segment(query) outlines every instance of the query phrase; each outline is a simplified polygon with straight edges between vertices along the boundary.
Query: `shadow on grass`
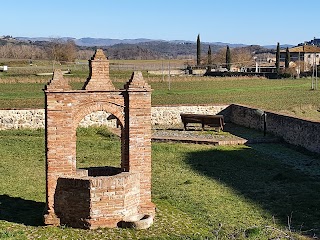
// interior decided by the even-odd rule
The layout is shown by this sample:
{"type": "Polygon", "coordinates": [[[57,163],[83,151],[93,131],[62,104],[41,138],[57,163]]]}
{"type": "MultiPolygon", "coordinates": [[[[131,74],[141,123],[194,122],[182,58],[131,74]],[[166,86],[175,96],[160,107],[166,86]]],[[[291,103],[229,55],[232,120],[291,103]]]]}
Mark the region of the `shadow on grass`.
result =
{"type": "Polygon", "coordinates": [[[18,223],[30,226],[40,226],[44,225],[43,220],[43,211],[46,204],[42,202],[38,202],[30,200],[26,200],[18,197],[11,197],[7,195],[0,195],[0,220],[4,220],[10,222],[18,223]]]}
{"type": "Polygon", "coordinates": [[[274,217],[276,221],[285,227],[290,228],[305,235],[320,234],[320,175],[310,176],[292,166],[285,164],[277,159],[277,151],[281,152],[285,148],[285,144],[277,149],[272,148],[273,144],[256,144],[248,147],[237,147],[233,149],[227,148],[218,148],[206,151],[190,153],[185,161],[195,170],[202,174],[224,183],[249,200],[254,202],[267,211],[274,217]],[[265,154],[269,151],[273,152],[271,155],[265,154]],[[259,145],[259,149],[254,149],[259,145]],[[260,150],[264,147],[264,151],[260,150]]]}
{"type": "Polygon", "coordinates": [[[277,137],[270,133],[266,133],[265,137],[263,131],[264,130],[258,130],[252,129],[234,124],[235,123],[226,123],[224,129],[225,132],[228,132],[233,135],[248,140],[248,143],[259,143],[282,142],[282,138],[277,137]]]}

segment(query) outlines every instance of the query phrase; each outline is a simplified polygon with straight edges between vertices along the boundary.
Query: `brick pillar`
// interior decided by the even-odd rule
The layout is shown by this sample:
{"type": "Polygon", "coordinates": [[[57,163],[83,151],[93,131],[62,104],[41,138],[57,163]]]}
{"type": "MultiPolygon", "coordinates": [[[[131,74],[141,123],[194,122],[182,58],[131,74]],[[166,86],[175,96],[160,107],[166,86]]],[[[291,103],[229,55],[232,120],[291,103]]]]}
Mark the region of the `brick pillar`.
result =
{"type": "Polygon", "coordinates": [[[63,91],[72,89],[64,80],[60,70],[54,72],[53,78],[45,90],[46,98],[46,104],[45,108],[46,116],[46,175],[46,198],[47,202],[45,218],[45,224],[59,225],[59,221],[54,212],[54,196],[58,177],[75,173],[76,169],[76,134],[73,129],[73,126],[71,106],[68,104],[70,100],[68,95],[63,91]]]}
{"type": "Polygon", "coordinates": [[[113,86],[112,82],[109,77],[109,62],[108,60],[101,49],[97,49],[94,55],[89,61],[89,72],[90,70],[89,76],[83,88],[86,90],[95,91],[111,90],[114,91],[115,89],[114,84],[113,86]]]}
{"type": "Polygon", "coordinates": [[[149,213],[154,214],[154,206],[151,202],[151,88],[143,79],[141,72],[134,72],[130,80],[125,86],[126,91],[125,96],[125,120],[126,150],[126,159],[125,163],[126,171],[140,173],[140,208],[143,213],[149,213]]]}

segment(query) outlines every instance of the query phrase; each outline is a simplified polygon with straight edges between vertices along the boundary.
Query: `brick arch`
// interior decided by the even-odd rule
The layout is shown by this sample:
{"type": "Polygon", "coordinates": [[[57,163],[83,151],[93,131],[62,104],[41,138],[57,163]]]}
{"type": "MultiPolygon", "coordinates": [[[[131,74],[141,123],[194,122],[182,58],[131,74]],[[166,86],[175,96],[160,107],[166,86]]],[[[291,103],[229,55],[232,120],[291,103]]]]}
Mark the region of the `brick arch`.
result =
{"type": "Polygon", "coordinates": [[[82,105],[78,107],[74,110],[74,114],[73,119],[74,128],[73,130],[75,131],[79,124],[82,119],[86,116],[94,112],[101,111],[102,111],[113,114],[119,121],[122,129],[124,125],[124,111],[123,107],[118,105],[114,103],[108,102],[103,103],[99,102],[95,102],[93,103],[87,103],[82,105]]]}

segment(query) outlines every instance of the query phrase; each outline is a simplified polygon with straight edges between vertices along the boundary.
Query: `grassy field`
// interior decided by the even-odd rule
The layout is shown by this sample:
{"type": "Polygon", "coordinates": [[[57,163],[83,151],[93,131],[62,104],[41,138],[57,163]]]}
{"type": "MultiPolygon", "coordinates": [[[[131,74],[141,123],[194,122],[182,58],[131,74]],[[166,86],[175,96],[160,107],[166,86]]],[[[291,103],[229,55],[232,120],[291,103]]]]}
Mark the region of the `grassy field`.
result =
{"type": "Polygon", "coordinates": [[[168,83],[153,83],[152,86],[155,90],[153,94],[154,104],[170,104],[173,102],[179,104],[187,103],[191,104],[198,103],[204,104],[208,103],[217,104],[224,104],[237,103],[250,105],[260,107],[265,109],[278,111],[283,110],[294,109],[292,108],[308,105],[313,105],[320,109],[319,98],[320,100],[320,91],[310,91],[310,80],[304,79],[296,80],[292,79],[280,80],[258,79],[234,79],[230,78],[225,79],[221,78],[203,78],[203,80],[187,82],[182,81],[172,82],[171,85],[171,90],[168,90],[168,83]]]}
{"type": "MultiPolygon", "coordinates": [[[[4,79],[12,78],[27,77],[27,78],[31,75],[39,74],[44,73],[49,73],[53,71],[53,69],[59,68],[62,70],[70,70],[73,76],[86,78],[89,73],[89,68],[87,60],[83,60],[72,62],[60,64],[59,62],[55,62],[47,60],[33,60],[31,66],[29,59],[0,59],[0,66],[4,65],[8,66],[8,70],[5,74],[0,72],[0,77],[4,79]]],[[[148,70],[159,70],[161,69],[168,70],[169,66],[167,65],[169,64],[168,60],[109,60],[110,71],[113,76],[122,79],[127,75],[126,72],[132,73],[133,70],[137,70],[146,72],[148,70]]],[[[180,69],[185,67],[187,63],[186,60],[180,59],[170,59],[170,69],[180,69]]]]}
{"type": "MultiPolygon", "coordinates": [[[[226,78],[190,77],[171,77],[169,90],[169,83],[167,77],[163,82],[161,76],[150,76],[144,71],[144,78],[149,81],[153,89],[152,100],[152,105],[191,104],[229,104],[234,103],[243,104],[296,116],[320,121],[320,91],[310,91],[311,79],[294,79],[276,80],[260,79],[226,78]]],[[[19,108],[44,108],[44,94],[42,90],[50,77],[29,76],[26,80],[31,80],[34,82],[21,82],[21,77],[17,78],[13,77],[0,78],[0,109],[19,108]]],[[[111,77],[116,87],[121,88],[126,80],[130,78],[131,71],[117,71],[115,70],[111,72],[111,77]]],[[[81,89],[86,78],[81,73],[68,77],[74,89],[81,89]]]]}
{"type": "MultiPolygon", "coordinates": [[[[320,235],[320,191],[320,179],[319,156],[297,151],[281,144],[257,144],[249,146],[217,147],[203,145],[158,143],[152,144],[153,172],[153,200],[158,207],[154,224],[150,229],[137,231],[126,229],[110,229],[82,230],[65,227],[42,226],[42,214],[45,198],[44,130],[11,130],[9,131],[0,131],[0,158],[0,239],[263,239],[305,239],[320,235]]],[[[78,129],[77,158],[77,167],[83,167],[103,165],[120,166],[120,141],[103,128],[90,128],[88,129],[78,129]]]]}

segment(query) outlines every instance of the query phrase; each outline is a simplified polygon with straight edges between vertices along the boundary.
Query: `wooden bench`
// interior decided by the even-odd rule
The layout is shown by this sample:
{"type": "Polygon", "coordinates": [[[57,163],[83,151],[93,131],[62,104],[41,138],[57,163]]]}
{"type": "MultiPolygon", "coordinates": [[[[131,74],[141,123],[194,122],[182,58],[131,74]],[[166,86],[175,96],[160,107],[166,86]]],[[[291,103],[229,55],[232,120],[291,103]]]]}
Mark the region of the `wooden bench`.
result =
{"type": "Polygon", "coordinates": [[[184,129],[187,130],[187,124],[190,123],[201,123],[202,127],[202,131],[203,130],[205,125],[216,128],[219,130],[217,131],[223,130],[224,123],[224,119],[223,115],[215,115],[195,114],[185,114],[181,113],[180,116],[182,121],[184,125],[184,129]]]}

